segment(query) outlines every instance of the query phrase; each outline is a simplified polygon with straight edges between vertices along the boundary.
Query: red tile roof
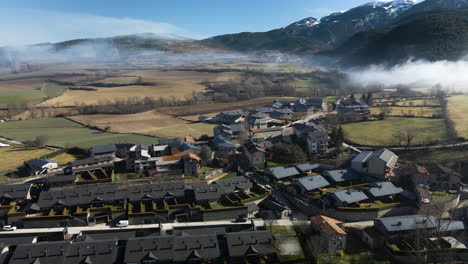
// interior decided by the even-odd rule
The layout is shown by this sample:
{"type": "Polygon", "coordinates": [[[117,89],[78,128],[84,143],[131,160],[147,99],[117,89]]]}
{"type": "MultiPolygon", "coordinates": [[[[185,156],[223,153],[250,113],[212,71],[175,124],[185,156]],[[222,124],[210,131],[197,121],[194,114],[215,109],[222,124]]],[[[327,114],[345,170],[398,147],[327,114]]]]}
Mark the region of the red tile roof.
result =
{"type": "Polygon", "coordinates": [[[334,235],[341,234],[346,235],[346,232],[341,228],[337,225],[343,223],[340,221],[335,219],[319,215],[321,216],[312,216],[311,221],[320,227],[321,231],[328,235],[334,235]]]}

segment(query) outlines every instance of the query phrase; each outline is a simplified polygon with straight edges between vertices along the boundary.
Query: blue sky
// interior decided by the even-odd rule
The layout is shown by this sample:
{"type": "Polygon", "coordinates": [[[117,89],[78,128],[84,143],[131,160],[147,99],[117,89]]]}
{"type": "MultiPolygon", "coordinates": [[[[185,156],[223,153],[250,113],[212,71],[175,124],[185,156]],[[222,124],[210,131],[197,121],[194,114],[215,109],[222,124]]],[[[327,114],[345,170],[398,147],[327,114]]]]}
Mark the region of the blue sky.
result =
{"type": "Polygon", "coordinates": [[[264,31],[285,26],[298,20],[311,16],[319,18],[335,11],[345,10],[370,1],[368,0],[132,0],[0,0],[0,33],[3,37],[0,41],[0,46],[9,45],[21,45],[45,42],[54,42],[77,38],[94,37],[103,37],[126,34],[149,32],[164,34],[176,34],[196,38],[204,38],[221,34],[249,31],[264,31]]]}

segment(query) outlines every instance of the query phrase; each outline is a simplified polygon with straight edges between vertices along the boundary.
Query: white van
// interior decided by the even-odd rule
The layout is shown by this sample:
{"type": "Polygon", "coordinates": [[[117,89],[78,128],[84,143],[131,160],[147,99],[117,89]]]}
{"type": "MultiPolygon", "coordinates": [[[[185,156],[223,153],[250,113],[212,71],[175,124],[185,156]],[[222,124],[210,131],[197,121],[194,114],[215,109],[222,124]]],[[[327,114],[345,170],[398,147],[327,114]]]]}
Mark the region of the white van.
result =
{"type": "Polygon", "coordinates": [[[116,227],[125,227],[129,226],[129,221],[127,220],[120,220],[116,225],[116,227]]]}

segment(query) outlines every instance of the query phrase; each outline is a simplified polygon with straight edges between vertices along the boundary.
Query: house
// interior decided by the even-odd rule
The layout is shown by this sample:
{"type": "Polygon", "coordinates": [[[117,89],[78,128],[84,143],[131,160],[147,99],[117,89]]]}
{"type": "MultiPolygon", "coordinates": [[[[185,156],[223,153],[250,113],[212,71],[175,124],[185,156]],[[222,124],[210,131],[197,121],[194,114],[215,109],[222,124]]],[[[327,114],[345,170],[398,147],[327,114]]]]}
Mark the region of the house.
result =
{"type": "Polygon", "coordinates": [[[213,145],[214,154],[214,158],[218,159],[222,159],[229,160],[232,156],[236,154],[236,147],[232,140],[228,138],[218,135],[211,140],[211,144],[213,145]]]}
{"type": "Polygon", "coordinates": [[[350,121],[363,120],[369,117],[370,113],[370,106],[364,102],[360,100],[355,99],[351,98],[345,98],[341,99],[336,102],[336,108],[338,115],[342,121],[350,121]]]}
{"type": "Polygon", "coordinates": [[[226,179],[222,179],[214,182],[221,190],[223,194],[227,194],[237,192],[235,191],[240,191],[248,193],[250,192],[250,190],[253,186],[252,182],[247,178],[243,176],[237,176],[239,177],[235,177],[226,179]]]}
{"type": "Polygon", "coordinates": [[[72,161],[63,171],[67,174],[73,174],[80,173],[86,171],[90,171],[104,169],[113,169],[114,167],[114,162],[112,157],[110,156],[104,156],[100,157],[96,157],[96,158],[91,157],[79,160],[72,161]]]}
{"type": "Polygon", "coordinates": [[[251,132],[251,138],[256,139],[266,139],[273,138],[277,137],[282,136],[283,128],[279,127],[271,127],[263,129],[258,129],[252,128],[250,132],[251,132]]]}
{"type": "Polygon", "coordinates": [[[400,216],[378,218],[374,220],[374,227],[380,234],[386,238],[392,238],[401,237],[407,235],[411,235],[414,231],[422,229],[423,230],[441,232],[443,233],[458,232],[465,229],[464,225],[462,221],[446,220],[440,219],[433,216],[415,215],[406,215],[400,216]]]}
{"type": "Polygon", "coordinates": [[[326,171],[324,172],[324,176],[331,182],[336,185],[351,185],[355,184],[360,181],[361,177],[362,176],[355,172],[350,169],[347,169],[343,170],[332,170],[326,171]]]}
{"type": "Polygon", "coordinates": [[[193,176],[198,176],[200,171],[201,163],[202,159],[198,156],[195,154],[190,153],[186,155],[185,155],[182,160],[183,164],[183,171],[184,175],[193,176]]]}
{"type": "Polygon", "coordinates": [[[270,116],[275,119],[282,120],[290,120],[294,112],[290,109],[276,109],[274,112],[270,113],[270,116]]]}
{"type": "Polygon", "coordinates": [[[174,156],[183,156],[190,153],[198,155],[201,149],[201,148],[195,145],[194,142],[188,142],[182,139],[177,138],[172,140],[171,140],[168,145],[170,149],[170,154],[174,156]]]}
{"type": "Polygon", "coordinates": [[[365,190],[370,197],[379,198],[384,197],[393,196],[402,192],[403,192],[403,189],[399,187],[393,186],[395,185],[391,182],[375,182],[377,183],[372,183],[370,187],[365,188],[365,190]]]}
{"type": "Polygon", "coordinates": [[[233,136],[233,132],[230,126],[223,124],[222,124],[213,128],[214,136],[216,137],[220,136],[226,138],[232,138],[233,136]]]}
{"type": "Polygon", "coordinates": [[[270,196],[265,199],[261,201],[258,205],[260,209],[260,215],[261,215],[263,219],[289,219],[291,214],[291,209],[287,206],[281,203],[276,200],[271,196],[270,196]]]}
{"type": "Polygon", "coordinates": [[[192,185],[193,189],[194,197],[195,201],[199,204],[205,204],[211,202],[217,202],[221,197],[223,193],[223,191],[218,185],[214,184],[202,184],[198,185],[192,185]]]}
{"type": "Polygon", "coordinates": [[[276,259],[276,251],[271,233],[268,231],[249,231],[247,232],[242,232],[228,233],[225,235],[230,263],[246,263],[244,262],[254,263],[261,259],[266,259],[272,261],[276,259]]]}
{"type": "Polygon", "coordinates": [[[315,169],[317,169],[319,166],[319,164],[301,163],[303,164],[296,164],[295,166],[296,168],[301,174],[306,175],[310,173],[313,173],[315,169]]]}
{"type": "Polygon", "coordinates": [[[325,178],[320,175],[316,175],[314,176],[308,176],[296,179],[293,183],[287,186],[287,190],[295,195],[302,195],[308,192],[315,191],[319,189],[330,185],[330,184],[325,178]]]}
{"type": "Polygon", "coordinates": [[[127,187],[128,191],[128,197],[127,197],[130,202],[136,202],[144,200],[162,201],[163,200],[171,200],[175,199],[179,202],[185,202],[185,193],[186,187],[184,182],[169,182],[165,183],[146,184],[140,185],[131,185],[127,187]]]}
{"type": "Polygon", "coordinates": [[[253,141],[248,141],[243,147],[243,160],[246,165],[247,169],[249,170],[253,168],[258,169],[263,169],[265,168],[266,160],[266,152],[265,148],[260,145],[260,144],[253,141]]]}
{"type": "Polygon", "coordinates": [[[28,244],[21,244],[17,246],[12,255],[9,263],[19,264],[24,263],[44,264],[65,263],[116,263],[118,254],[117,245],[118,241],[114,240],[103,240],[99,241],[76,242],[68,241],[43,242],[28,244]]]}
{"type": "Polygon", "coordinates": [[[283,102],[279,100],[274,100],[273,105],[272,103],[272,108],[277,109],[287,109],[289,108],[291,104],[288,102],[283,102]]]}
{"type": "Polygon", "coordinates": [[[31,186],[33,185],[24,183],[23,184],[1,185],[0,186],[0,205],[8,205],[14,202],[18,204],[25,202],[27,200],[31,199],[31,186]]]}
{"type": "Polygon", "coordinates": [[[342,250],[342,251],[346,250],[346,245],[347,233],[343,230],[341,226],[342,222],[335,219],[320,215],[311,217],[311,226],[314,231],[318,232],[320,236],[319,245],[321,249],[327,252],[334,252],[342,250]]]}
{"type": "Polygon", "coordinates": [[[218,123],[226,124],[230,125],[229,124],[241,123],[240,122],[244,121],[244,112],[239,110],[234,110],[236,111],[226,111],[222,112],[214,117],[213,120],[218,123]]]}
{"type": "Polygon", "coordinates": [[[398,156],[390,150],[386,149],[383,149],[375,151],[365,151],[360,153],[353,159],[351,163],[351,167],[355,172],[364,174],[371,177],[375,179],[383,180],[394,175],[394,171],[396,167],[398,160],[398,156]]]}
{"type": "Polygon", "coordinates": [[[294,102],[294,111],[297,112],[303,112],[314,113],[322,110],[323,101],[324,100],[320,98],[318,99],[305,99],[301,98],[294,102]]]}
{"type": "Polygon", "coordinates": [[[38,158],[39,159],[34,159],[27,162],[26,167],[30,175],[35,175],[46,174],[52,171],[53,170],[58,168],[58,164],[57,162],[46,159],[38,158]]]}
{"type": "Polygon", "coordinates": [[[316,131],[308,132],[306,138],[306,149],[308,154],[310,155],[319,154],[323,154],[328,152],[328,146],[330,139],[326,131],[320,130],[321,131],[317,130],[316,131]]]}
{"type": "Polygon", "coordinates": [[[272,182],[289,179],[299,176],[300,174],[295,167],[287,167],[280,166],[276,167],[268,168],[265,172],[270,178],[272,182]]]}
{"type": "Polygon", "coordinates": [[[328,195],[332,198],[333,202],[332,202],[335,206],[336,207],[350,207],[356,204],[356,203],[364,201],[368,199],[368,196],[361,190],[345,190],[339,189],[337,190],[333,190],[328,192],[328,195]]]}
{"type": "Polygon", "coordinates": [[[91,157],[95,159],[101,157],[110,157],[114,158],[116,157],[117,147],[115,144],[110,144],[108,145],[104,145],[94,146],[90,148],[90,153],[91,157]]]}
{"type": "Polygon", "coordinates": [[[411,172],[412,172],[410,176],[413,184],[418,185],[422,184],[429,186],[431,190],[461,190],[462,184],[462,178],[461,174],[451,169],[446,167],[439,164],[426,164],[422,166],[415,165],[411,167],[411,172]]]}
{"type": "MultiPolygon", "coordinates": [[[[255,113],[248,116],[247,120],[249,124],[250,124],[252,128],[260,129],[264,129],[268,127],[268,123],[271,119],[271,118],[268,114],[261,112],[257,112],[259,113],[255,113]]],[[[273,112],[273,111],[274,110],[270,111],[273,112]]]]}

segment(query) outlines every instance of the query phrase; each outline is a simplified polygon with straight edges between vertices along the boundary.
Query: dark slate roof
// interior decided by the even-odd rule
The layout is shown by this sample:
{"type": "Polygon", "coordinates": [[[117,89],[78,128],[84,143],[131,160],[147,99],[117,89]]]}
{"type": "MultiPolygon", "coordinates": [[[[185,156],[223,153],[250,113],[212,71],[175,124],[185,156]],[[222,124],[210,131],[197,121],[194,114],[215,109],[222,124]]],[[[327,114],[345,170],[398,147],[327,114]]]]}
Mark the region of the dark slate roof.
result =
{"type": "Polygon", "coordinates": [[[219,248],[217,236],[214,234],[204,234],[206,235],[188,236],[178,236],[174,237],[173,260],[176,262],[189,262],[190,260],[205,259],[215,259],[221,256],[219,248]]]}
{"type": "Polygon", "coordinates": [[[74,175],[61,175],[51,176],[44,178],[44,182],[51,183],[58,183],[75,182],[76,180],[77,176],[76,174],[74,175]]]}
{"type": "Polygon", "coordinates": [[[316,169],[320,167],[319,164],[312,164],[308,163],[305,163],[296,165],[295,166],[299,172],[303,173],[309,171],[316,169]]]}
{"type": "Polygon", "coordinates": [[[234,124],[230,125],[230,128],[233,133],[240,133],[245,131],[245,128],[243,124],[234,124]]]}
{"type": "Polygon", "coordinates": [[[139,185],[132,185],[128,187],[129,197],[131,202],[135,201],[139,201],[143,199],[146,195],[150,195],[154,200],[172,197],[177,198],[183,198],[185,194],[185,182],[168,182],[166,183],[162,183],[139,185]]]}
{"type": "Polygon", "coordinates": [[[274,177],[279,180],[284,178],[296,176],[300,174],[295,167],[284,167],[280,166],[278,167],[273,167],[268,169],[269,173],[274,177]]]}
{"type": "Polygon", "coordinates": [[[97,154],[109,153],[116,152],[117,150],[117,148],[115,144],[111,144],[107,145],[103,145],[95,146],[91,147],[91,149],[92,153],[97,154]]]}
{"type": "Polygon", "coordinates": [[[209,200],[213,201],[218,199],[221,198],[222,192],[222,191],[217,185],[213,184],[205,184],[201,185],[193,185],[193,190],[195,195],[195,199],[198,201],[209,200]]]}
{"type": "Polygon", "coordinates": [[[265,152],[267,151],[258,144],[254,142],[250,141],[244,147],[252,154],[256,152],[265,152]]]}
{"type": "Polygon", "coordinates": [[[393,186],[395,185],[391,182],[376,182],[378,183],[373,183],[371,187],[367,189],[367,192],[371,194],[374,197],[379,197],[392,195],[400,193],[404,190],[403,189],[399,187],[393,186]]]}
{"type": "Polygon", "coordinates": [[[360,190],[343,190],[339,189],[341,190],[334,190],[329,192],[329,193],[334,194],[337,199],[342,202],[349,204],[361,201],[368,199],[368,198],[364,192],[360,190]]]}
{"type": "Polygon", "coordinates": [[[120,232],[104,233],[88,234],[84,234],[76,237],[75,241],[78,242],[87,242],[101,240],[127,240],[136,236],[136,232],[135,231],[132,231],[128,232],[120,232]]]}
{"type": "Polygon", "coordinates": [[[216,181],[215,184],[219,186],[219,187],[225,195],[226,194],[232,193],[238,189],[241,190],[246,190],[252,188],[253,184],[250,180],[243,176],[238,176],[240,177],[235,177],[216,181]]]}
{"type": "Polygon", "coordinates": [[[448,231],[465,230],[463,222],[459,221],[455,221],[439,219],[435,217],[431,216],[415,215],[407,215],[405,216],[400,216],[379,218],[374,220],[374,222],[380,222],[386,230],[387,232],[391,232],[408,231],[419,229],[437,229],[440,231],[448,231]]]}
{"type": "Polygon", "coordinates": [[[91,165],[102,162],[107,162],[112,161],[112,157],[111,157],[105,156],[107,157],[101,157],[93,158],[91,157],[79,160],[72,161],[70,164],[72,167],[79,166],[87,165],[91,165]]]}
{"type": "Polygon", "coordinates": [[[280,203],[275,200],[269,197],[260,202],[259,206],[263,208],[271,210],[277,212],[282,212],[288,210],[290,210],[287,206],[280,203]]]}
{"type": "Polygon", "coordinates": [[[296,183],[297,184],[301,186],[308,191],[309,191],[317,189],[331,185],[330,184],[322,175],[317,175],[315,176],[308,176],[300,178],[295,181],[296,183]]]}
{"type": "Polygon", "coordinates": [[[349,169],[345,169],[347,170],[336,170],[326,171],[325,174],[333,181],[338,183],[339,182],[349,181],[354,180],[360,179],[361,177],[360,175],[349,169]]]}
{"type": "Polygon", "coordinates": [[[22,199],[26,199],[30,189],[31,188],[31,184],[15,184],[11,185],[0,185],[0,198],[3,197],[8,197],[11,199],[17,200],[22,199]]]}
{"type": "Polygon", "coordinates": [[[176,236],[191,236],[202,235],[211,234],[222,235],[226,233],[226,228],[224,227],[209,227],[207,228],[193,228],[185,229],[173,230],[173,235],[176,236]]]}
{"type": "Polygon", "coordinates": [[[99,198],[105,201],[113,201],[127,199],[128,197],[128,187],[110,183],[109,184],[105,184],[81,186],[77,186],[73,188],[62,188],[52,189],[48,191],[41,192],[37,204],[42,208],[47,208],[52,206],[59,202],[61,202],[68,206],[81,205],[86,205],[99,198]]]}
{"type": "Polygon", "coordinates": [[[235,146],[233,142],[229,139],[225,137],[219,135],[219,136],[214,137],[211,142],[216,146],[218,146],[226,148],[235,148],[235,146]]]}
{"type": "Polygon", "coordinates": [[[271,235],[269,231],[251,231],[247,232],[226,233],[226,239],[230,258],[231,257],[244,257],[250,254],[255,255],[272,255],[276,253],[276,250],[273,244],[273,240],[271,235]]]}
{"type": "Polygon", "coordinates": [[[225,111],[221,113],[221,114],[229,116],[240,116],[244,114],[244,112],[240,110],[235,110],[233,111],[225,111]]]}
{"type": "Polygon", "coordinates": [[[37,237],[33,236],[27,237],[23,237],[20,236],[16,237],[10,237],[0,238],[0,246],[3,247],[14,246],[22,244],[27,244],[34,243],[37,241],[37,237]]]}
{"type": "Polygon", "coordinates": [[[181,236],[156,236],[130,239],[127,243],[124,262],[127,263],[138,263],[147,260],[153,260],[163,262],[181,262],[179,263],[189,262],[189,260],[204,259],[215,259],[221,257],[217,237],[214,233],[209,235],[181,236]]]}
{"type": "Polygon", "coordinates": [[[48,159],[44,159],[40,158],[39,159],[35,159],[31,160],[27,163],[27,165],[33,168],[41,168],[45,165],[49,164],[50,163],[58,163],[56,162],[48,159]]]}
{"type": "Polygon", "coordinates": [[[255,113],[270,113],[275,111],[275,109],[271,107],[267,107],[263,108],[260,108],[253,111],[255,113]]]}
{"type": "Polygon", "coordinates": [[[457,172],[447,167],[443,166],[439,164],[431,163],[433,164],[425,164],[424,166],[429,174],[448,174],[457,176],[461,177],[461,175],[457,172]]]}

